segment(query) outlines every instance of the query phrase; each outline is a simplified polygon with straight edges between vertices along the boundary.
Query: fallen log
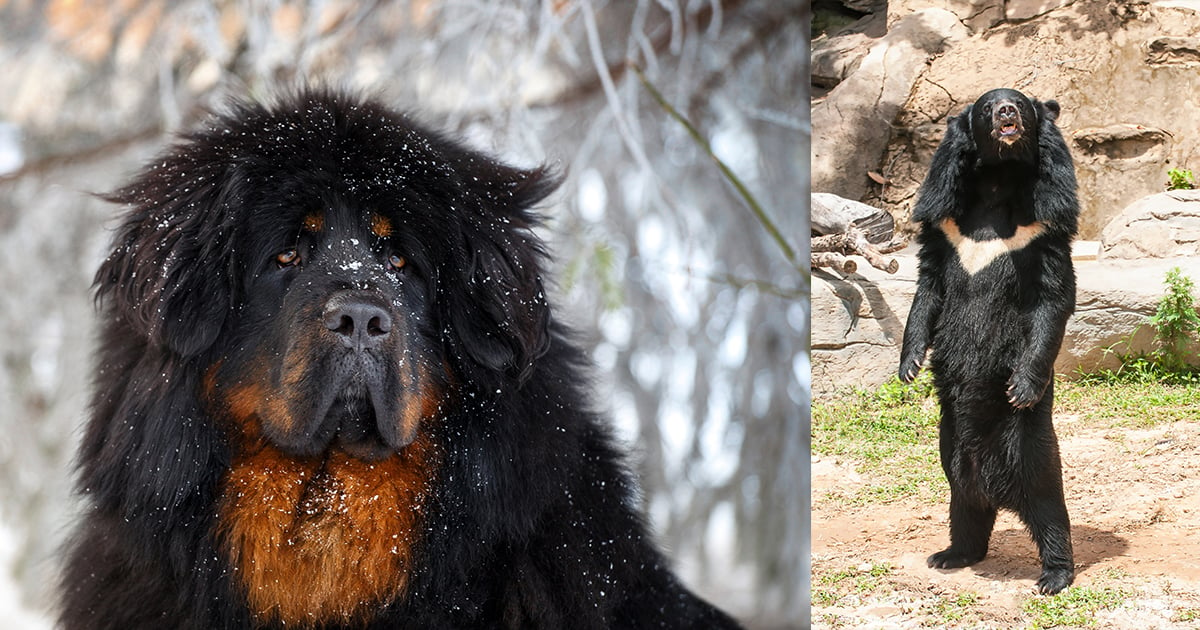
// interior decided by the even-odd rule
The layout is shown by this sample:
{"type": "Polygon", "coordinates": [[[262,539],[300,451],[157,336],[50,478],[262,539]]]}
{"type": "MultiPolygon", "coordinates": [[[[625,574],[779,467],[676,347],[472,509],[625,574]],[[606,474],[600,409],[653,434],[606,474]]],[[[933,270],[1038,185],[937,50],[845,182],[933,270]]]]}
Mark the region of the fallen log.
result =
{"type": "Polygon", "coordinates": [[[851,274],[857,272],[857,264],[852,260],[847,258],[840,253],[832,252],[815,252],[811,254],[811,263],[812,267],[824,267],[833,268],[847,274],[851,274]]]}
{"type": "MultiPolygon", "coordinates": [[[[811,244],[811,250],[814,254],[828,252],[843,254],[856,254],[865,258],[871,266],[891,274],[897,273],[899,266],[898,260],[891,258],[885,258],[877,247],[868,242],[864,233],[860,228],[850,227],[845,233],[814,237],[811,244]]],[[[815,260],[811,260],[813,266],[822,266],[815,260]]]]}
{"type": "Polygon", "coordinates": [[[810,215],[811,229],[817,235],[829,235],[845,233],[850,227],[856,227],[862,230],[869,243],[878,244],[889,242],[894,236],[895,225],[893,217],[887,212],[864,203],[847,199],[828,193],[812,193],[811,198],[810,215]]]}

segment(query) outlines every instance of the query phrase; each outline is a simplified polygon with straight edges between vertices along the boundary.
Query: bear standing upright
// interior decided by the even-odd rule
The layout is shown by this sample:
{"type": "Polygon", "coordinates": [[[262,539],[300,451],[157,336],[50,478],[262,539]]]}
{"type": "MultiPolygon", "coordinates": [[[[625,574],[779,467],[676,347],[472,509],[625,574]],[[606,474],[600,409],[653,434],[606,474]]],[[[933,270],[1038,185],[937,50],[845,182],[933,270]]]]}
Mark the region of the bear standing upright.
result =
{"type": "Polygon", "coordinates": [[[1070,244],[1077,231],[1078,207],[1073,161],[1055,121],[1060,111],[1058,102],[1032,100],[1014,89],[989,90],[962,114],[951,118],[914,208],[913,220],[920,223],[919,280],[904,334],[899,373],[902,381],[914,379],[928,351],[941,406],[940,459],[950,486],[950,547],[929,557],[928,566],[947,570],[971,565],[985,558],[998,507],[1016,511],[1036,542],[1043,567],[1036,586],[1041,593],[1055,594],[1071,584],[1075,573],[1057,440],[1052,423],[1053,365],[1075,304],[1075,281],[1070,244]]]}

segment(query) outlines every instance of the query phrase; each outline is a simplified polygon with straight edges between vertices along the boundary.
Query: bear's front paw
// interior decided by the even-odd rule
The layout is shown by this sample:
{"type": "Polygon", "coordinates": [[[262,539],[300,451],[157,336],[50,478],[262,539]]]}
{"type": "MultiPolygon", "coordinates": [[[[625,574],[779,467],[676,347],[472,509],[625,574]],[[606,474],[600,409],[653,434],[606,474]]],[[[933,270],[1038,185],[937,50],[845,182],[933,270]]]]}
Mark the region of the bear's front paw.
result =
{"type": "Polygon", "coordinates": [[[921,369],[925,352],[923,347],[919,353],[906,347],[902,352],[900,364],[898,372],[898,378],[904,383],[909,383],[913,381],[921,369]]]}
{"type": "Polygon", "coordinates": [[[1025,371],[1017,370],[1008,381],[1007,395],[1009,403],[1018,408],[1026,408],[1031,407],[1040,401],[1050,380],[1025,371]]]}

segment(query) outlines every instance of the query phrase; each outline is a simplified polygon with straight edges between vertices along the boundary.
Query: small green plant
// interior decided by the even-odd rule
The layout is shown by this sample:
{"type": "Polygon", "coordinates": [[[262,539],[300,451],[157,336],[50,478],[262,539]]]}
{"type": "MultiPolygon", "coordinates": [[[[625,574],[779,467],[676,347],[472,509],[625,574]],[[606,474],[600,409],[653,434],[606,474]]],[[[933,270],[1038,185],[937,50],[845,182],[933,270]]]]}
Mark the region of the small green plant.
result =
{"type": "Polygon", "coordinates": [[[1118,589],[1107,588],[1073,587],[1053,596],[1031,598],[1024,603],[1024,612],[1031,617],[1029,628],[1036,630],[1061,626],[1069,626],[1096,627],[1096,612],[1117,608],[1129,597],[1128,593],[1118,589]]]}
{"type": "Polygon", "coordinates": [[[1168,171],[1168,176],[1169,180],[1167,184],[1167,190],[1188,189],[1195,189],[1192,171],[1184,169],[1173,168],[1168,171]]]}
{"type": "Polygon", "coordinates": [[[1115,368],[1099,368],[1089,372],[1077,371],[1077,382],[1084,385],[1103,385],[1114,386],[1137,385],[1180,385],[1185,386],[1200,385],[1200,369],[1193,367],[1185,367],[1181,369],[1170,369],[1152,355],[1144,352],[1125,354],[1115,351],[1115,346],[1127,342],[1122,342],[1104,350],[1106,353],[1117,354],[1120,364],[1115,368]]]}
{"type": "Polygon", "coordinates": [[[1150,318],[1150,323],[1155,329],[1159,347],[1152,356],[1167,369],[1177,371],[1186,370],[1193,366],[1186,355],[1187,348],[1194,339],[1194,334],[1200,327],[1200,317],[1196,310],[1193,294],[1194,282],[1183,273],[1178,266],[1167,272],[1164,283],[1168,291],[1159,301],[1155,315],[1150,318]]]}
{"type": "Polygon", "coordinates": [[[1164,281],[1167,291],[1158,302],[1156,312],[1146,323],[1153,328],[1156,347],[1153,351],[1121,352],[1119,348],[1131,349],[1142,326],[1138,327],[1123,339],[1104,349],[1105,355],[1115,355],[1120,363],[1116,369],[1104,368],[1088,373],[1079,372],[1081,382],[1095,384],[1120,384],[1157,383],[1177,385],[1189,385],[1200,384],[1200,368],[1194,356],[1189,354],[1189,348],[1195,341],[1195,334],[1200,328],[1200,319],[1192,293],[1195,284],[1177,266],[1167,272],[1164,281]]]}

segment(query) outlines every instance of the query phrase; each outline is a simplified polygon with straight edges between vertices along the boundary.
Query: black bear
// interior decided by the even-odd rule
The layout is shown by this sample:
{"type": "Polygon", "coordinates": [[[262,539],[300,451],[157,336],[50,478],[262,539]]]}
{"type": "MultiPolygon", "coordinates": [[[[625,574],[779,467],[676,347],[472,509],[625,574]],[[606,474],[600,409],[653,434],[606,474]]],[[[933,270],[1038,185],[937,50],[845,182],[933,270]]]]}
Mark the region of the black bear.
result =
{"type": "Polygon", "coordinates": [[[1057,441],[1052,422],[1053,365],[1075,304],[1075,283],[1070,244],[1077,230],[1078,208],[1073,161],[1055,121],[1060,111],[1058,102],[1032,100],[1014,89],[988,91],[963,113],[952,117],[920,191],[912,219],[920,223],[919,279],[903,339],[899,375],[905,383],[916,377],[928,350],[941,408],[940,459],[950,486],[950,547],[929,557],[928,566],[945,570],[972,565],[985,557],[998,508],[1016,510],[1036,542],[1043,566],[1036,586],[1042,594],[1055,594],[1071,584],[1075,573],[1057,441]]]}

